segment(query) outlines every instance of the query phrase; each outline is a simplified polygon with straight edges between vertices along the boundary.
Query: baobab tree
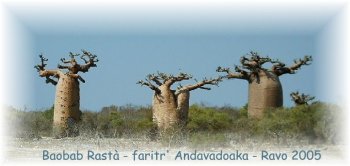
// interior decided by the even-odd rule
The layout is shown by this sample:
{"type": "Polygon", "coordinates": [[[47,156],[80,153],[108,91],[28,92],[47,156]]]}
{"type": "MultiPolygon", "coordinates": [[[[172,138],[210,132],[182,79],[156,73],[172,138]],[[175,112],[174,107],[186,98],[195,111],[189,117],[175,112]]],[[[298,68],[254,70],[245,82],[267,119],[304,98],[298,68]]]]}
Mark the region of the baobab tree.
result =
{"type": "Polygon", "coordinates": [[[98,62],[97,56],[92,54],[88,51],[82,50],[82,55],[69,52],[70,59],[68,61],[64,58],[61,59],[61,62],[67,65],[62,65],[58,64],[58,69],[50,70],[45,69],[47,60],[42,54],[40,55],[41,63],[35,66],[38,72],[40,77],[46,77],[46,83],[50,83],[56,86],[56,94],[54,106],[53,133],[55,137],[76,136],[78,133],[77,129],[73,126],[80,120],[81,113],[80,108],[79,80],[85,84],[85,80],[77,73],[81,72],[86,73],[92,67],[96,67],[96,62],[98,62]],[[75,58],[79,56],[86,64],[78,64],[75,58]]]}
{"type": "Polygon", "coordinates": [[[305,56],[301,59],[294,60],[294,65],[288,66],[278,60],[273,60],[267,56],[268,57],[262,57],[256,52],[251,52],[247,55],[240,58],[241,66],[235,66],[235,72],[231,71],[230,68],[224,68],[219,66],[217,69],[217,72],[224,72],[227,74],[224,78],[231,79],[242,79],[248,81],[249,85],[248,113],[248,116],[254,118],[262,118],[264,110],[268,108],[272,108],[281,107],[283,104],[283,95],[282,86],[279,77],[285,74],[293,74],[304,65],[309,65],[312,60],[312,56],[305,56]],[[272,68],[268,69],[262,66],[267,63],[272,64],[272,68]]]}
{"type": "Polygon", "coordinates": [[[138,81],[137,84],[148,87],[155,92],[154,93],[152,105],[153,121],[156,126],[158,130],[163,131],[175,127],[182,127],[186,124],[188,117],[189,103],[190,95],[190,91],[197,89],[201,89],[210,90],[211,88],[203,86],[210,84],[211,85],[218,85],[222,78],[220,77],[212,79],[205,78],[201,81],[191,85],[181,86],[181,85],[175,90],[171,89],[171,87],[174,83],[183,81],[184,80],[188,80],[192,78],[192,76],[188,74],[184,73],[180,73],[176,76],[158,72],[157,74],[151,74],[147,75],[146,79],[138,81]]]}
{"type": "Polygon", "coordinates": [[[293,102],[294,100],[295,105],[308,105],[308,101],[309,102],[315,99],[315,97],[313,96],[307,95],[303,93],[301,95],[297,90],[296,92],[292,92],[290,95],[292,99],[293,102]]]}

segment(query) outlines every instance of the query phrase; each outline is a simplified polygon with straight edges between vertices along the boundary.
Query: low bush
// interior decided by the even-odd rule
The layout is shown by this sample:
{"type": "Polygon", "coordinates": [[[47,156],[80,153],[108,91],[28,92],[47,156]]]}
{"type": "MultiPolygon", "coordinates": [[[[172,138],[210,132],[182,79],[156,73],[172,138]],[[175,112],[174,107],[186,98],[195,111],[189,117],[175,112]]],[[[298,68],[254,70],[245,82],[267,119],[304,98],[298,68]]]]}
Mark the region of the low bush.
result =
{"type": "Polygon", "coordinates": [[[208,107],[202,107],[198,105],[192,105],[189,109],[189,121],[187,125],[187,129],[191,131],[210,131],[208,132],[226,130],[230,128],[232,123],[232,116],[229,116],[229,111],[223,112],[224,111],[219,111],[216,109],[208,107]]]}
{"type": "MultiPolygon", "coordinates": [[[[243,140],[254,138],[260,138],[264,140],[276,140],[279,142],[288,139],[302,139],[307,138],[311,143],[315,141],[330,142],[335,143],[339,138],[339,133],[341,126],[339,118],[342,113],[339,107],[329,104],[320,102],[309,105],[305,105],[288,108],[280,108],[267,110],[262,120],[252,119],[247,116],[247,105],[239,109],[227,106],[223,107],[209,107],[195,104],[190,106],[187,126],[181,130],[181,136],[174,136],[170,134],[169,142],[174,141],[171,139],[183,139],[196,145],[204,140],[229,140],[228,133],[234,135],[235,139],[243,140]],[[211,134],[216,138],[209,138],[211,134]]],[[[79,126],[81,135],[85,137],[123,137],[128,138],[143,137],[148,137],[153,128],[151,106],[144,107],[129,105],[118,107],[114,105],[102,108],[100,112],[83,111],[79,126]]],[[[14,109],[9,109],[10,113],[7,118],[11,126],[15,126],[15,136],[19,137],[38,138],[45,136],[51,136],[51,132],[53,116],[53,106],[52,108],[42,111],[22,111],[14,109]]],[[[175,142],[184,142],[178,140],[175,142]]]]}

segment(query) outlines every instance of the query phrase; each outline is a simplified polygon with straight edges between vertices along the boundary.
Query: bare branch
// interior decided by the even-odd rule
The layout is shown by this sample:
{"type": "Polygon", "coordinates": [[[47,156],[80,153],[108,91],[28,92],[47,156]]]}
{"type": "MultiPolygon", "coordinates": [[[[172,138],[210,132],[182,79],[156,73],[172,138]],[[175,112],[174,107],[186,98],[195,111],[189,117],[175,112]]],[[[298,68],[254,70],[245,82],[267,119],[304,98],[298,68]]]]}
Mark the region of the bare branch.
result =
{"type": "Polygon", "coordinates": [[[154,85],[146,78],[145,80],[147,81],[145,81],[141,80],[136,83],[139,84],[142,86],[148,86],[152,91],[153,89],[156,93],[160,93],[160,89],[154,85]]]}
{"type": "Polygon", "coordinates": [[[205,78],[201,81],[197,83],[192,85],[188,85],[183,87],[179,89],[179,92],[184,91],[191,91],[196,89],[199,88],[207,90],[210,90],[210,88],[204,87],[202,86],[209,85],[214,85],[218,86],[219,82],[221,82],[223,77],[221,76],[217,77],[219,78],[213,78],[209,79],[205,78]]]}
{"type": "Polygon", "coordinates": [[[219,72],[223,72],[227,73],[227,75],[223,77],[230,79],[235,78],[239,79],[243,79],[247,80],[249,77],[249,73],[242,69],[241,69],[237,66],[235,66],[235,71],[237,72],[233,72],[229,69],[231,68],[224,68],[219,66],[216,71],[219,72]]]}
{"type": "Polygon", "coordinates": [[[84,65],[80,65],[80,70],[78,70],[84,72],[84,73],[88,71],[90,67],[96,67],[98,66],[94,63],[100,61],[97,58],[97,56],[87,51],[83,50],[82,49],[83,54],[80,58],[86,63],[84,65]]]}
{"type": "Polygon", "coordinates": [[[74,58],[81,55],[79,54],[75,54],[71,52],[69,52],[69,57],[70,55],[71,59],[76,59],[74,58]]]}
{"type": "Polygon", "coordinates": [[[62,63],[67,64],[71,64],[68,66],[59,64],[58,63],[57,68],[62,69],[68,69],[69,72],[66,73],[73,74],[77,74],[79,71],[79,65],[75,59],[74,57],[79,56],[79,54],[75,54],[71,52],[69,52],[70,60],[65,60],[67,59],[63,58],[60,59],[62,63]]]}
{"type": "Polygon", "coordinates": [[[228,74],[232,73],[230,70],[230,68],[224,68],[220,66],[216,69],[216,72],[224,72],[228,74]]]}
{"type": "Polygon", "coordinates": [[[192,78],[193,77],[189,74],[185,73],[183,73],[182,72],[177,75],[178,76],[169,75],[167,79],[165,81],[164,79],[164,84],[168,85],[169,86],[170,86],[176,82],[179,82],[184,80],[188,80],[192,78]]]}
{"type": "Polygon", "coordinates": [[[154,74],[150,74],[146,76],[148,77],[147,78],[150,80],[154,82],[159,86],[163,85],[161,84],[163,83],[159,80],[162,79],[158,76],[154,74]]]}
{"type": "Polygon", "coordinates": [[[299,69],[302,65],[310,65],[312,60],[312,56],[304,56],[304,58],[302,59],[294,60],[294,63],[296,63],[289,68],[294,71],[299,69]]]}
{"type": "Polygon", "coordinates": [[[45,68],[47,64],[44,63],[48,61],[47,57],[46,59],[41,53],[39,56],[39,57],[41,61],[41,63],[33,67],[36,68],[39,73],[40,78],[41,77],[45,77],[46,79],[45,83],[50,83],[54,85],[58,84],[56,83],[58,82],[50,77],[60,78],[59,77],[60,72],[57,70],[46,70],[45,68]]]}
{"type": "Polygon", "coordinates": [[[62,69],[70,69],[72,67],[70,66],[66,66],[58,64],[57,67],[57,68],[62,69]]]}
{"type": "Polygon", "coordinates": [[[250,72],[245,70],[240,67],[236,65],[235,68],[235,72],[242,74],[245,78],[248,78],[250,74],[250,72]]]}
{"type": "Polygon", "coordinates": [[[58,78],[57,79],[61,76],[59,75],[62,74],[59,70],[42,70],[40,71],[39,72],[39,76],[41,77],[45,77],[46,79],[45,83],[46,81],[46,83],[50,83],[54,85],[56,85],[58,81],[57,81],[50,77],[58,78]]]}
{"type": "Polygon", "coordinates": [[[272,71],[278,76],[288,73],[291,74],[293,74],[304,65],[310,65],[312,60],[312,56],[304,56],[304,58],[302,59],[294,60],[294,64],[289,67],[286,67],[284,63],[282,63],[277,60],[272,62],[275,63],[272,68],[272,71]]]}
{"type": "Polygon", "coordinates": [[[60,59],[62,63],[67,64],[67,63],[71,63],[73,61],[69,61],[64,58],[62,58],[60,59]]]}
{"type": "Polygon", "coordinates": [[[285,67],[285,64],[278,59],[274,60],[271,60],[271,63],[275,65],[272,66],[278,68],[281,67],[285,67]]]}
{"type": "Polygon", "coordinates": [[[308,105],[308,102],[313,100],[316,98],[313,96],[303,94],[305,93],[299,94],[299,93],[297,90],[296,92],[292,92],[290,95],[292,99],[296,105],[308,105]]]}
{"type": "Polygon", "coordinates": [[[41,63],[33,67],[36,68],[38,72],[41,71],[45,70],[45,68],[47,64],[44,63],[48,61],[47,57],[46,59],[41,53],[39,56],[40,60],[41,58],[41,63]]]}
{"type": "Polygon", "coordinates": [[[211,90],[211,88],[207,87],[198,87],[201,89],[207,90],[211,90]]]}
{"type": "Polygon", "coordinates": [[[160,72],[158,71],[157,73],[159,78],[161,79],[159,80],[163,80],[163,82],[167,81],[168,80],[170,76],[165,73],[160,72]]]}
{"type": "Polygon", "coordinates": [[[219,72],[226,72],[227,74],[225,77],[229,79],[235,78],[240,79],[249,80],[253,74],[256,75],[261,71],[259,70],[267,70],[262,67],[263,64],[273,61],[268,56],[264,57],[262,57],[256,52],[251,51],[250,53],[246,55],[241,57],[240,60],[241,66],[235,66],[235,72],[231,72],[229,68],[226,68],[218,67],[216,71],[219,72]]]}
{"type": "MultiPolygon", "coordinates": [[[[192,78],[192,76],[186,73],[180,73],[176,76],[173,75],[160,72],[157,72],[157,74],[151,74],[147,75],[145,80],[141,80],[136,83],[139,84],[142,86],[147,86],[152,90],[156,91],[156,93],[160,93],[161,92],[159,88],[159,86],[162,86],[169,87],[176,82],[179,82],[183,80],[187,80],[191,78],[192,78]],[[153,84],[155,83],[156,85],[153,84]]],[[[178,86],[178,89],[182,87],[181,84],[179,88],[178,86]]]]}
{"type": "Polygon", "coordinates": [[[58,68],[61,69],[67,69],[70,71],[67,73],[72,74],[76,74],[80,71],[82,72],[86,72],[88,71],[90,67],[96,67],[95,61],[96,62],[98,62],[97,56],[90,53],[90,52],[83,50],[82,49],[83,55],[77,54],[70,52],[69,51],[70,60],[65,60],[67,59],[63,58],[60,59],[62,63],[66,64],[70,64],[70,66],[67,66],[58,64],[58,68]],[[86,63],[83,65],[78,64],[77,59],[76,61],[75,57],[79,57],[78,56],[86,63]]]}
{"type": "Polygon", "coordinates": [[[257,71],[263,69],[262,65],[268,62],[271,62],[271,60],[268,56],[266,57],[262,57],[256,52],[251,51],[247,56],[249,56],[249,58],[245,57],[246,56],[241,57],[240,61],[243,68],[248,69],[251,71],[257,71]]]}
{"type": "Polygon", "coordinates": [[[46,79],[45,83],[48,83],[46,84],[50,83],[54,85],[57,85],[58,81],[52,79],[48,76],[45,77],[46,79]]]}

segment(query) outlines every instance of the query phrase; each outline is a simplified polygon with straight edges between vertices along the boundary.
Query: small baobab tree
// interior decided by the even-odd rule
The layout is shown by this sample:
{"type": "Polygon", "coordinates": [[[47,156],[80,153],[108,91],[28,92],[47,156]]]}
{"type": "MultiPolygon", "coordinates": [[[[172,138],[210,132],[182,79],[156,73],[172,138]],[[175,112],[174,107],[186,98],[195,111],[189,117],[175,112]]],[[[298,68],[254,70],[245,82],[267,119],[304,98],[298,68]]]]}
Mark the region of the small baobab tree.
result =
{"type": "Polygon", "coordinates": [[[40,55],[41,63],[35,66],[38,72],[40,77],[46,77],[46,83],[50,83],[56,86],[56,94],[54,106],[53,133],[55,137],[75,136],[79,133],[76,127],[76,123],[80,120],[81,112],[79,107],[80,107],[79,81],[85,83],[85,80],[77,73],[80,72],[86,73],[91,67],[96,67],[96,62],[98,62],[97,56],[92,54],[88,51],[82,50],[83,54],[82,55],[69,52],[70,57],[69,61],[64,58],[61,59],[61,62],[69,65],[62,65],[58,64],[58,69],[50,70],[45,69],[47,60],[42,54],[40,55]],[[86,64],[78,64],[75,58],[79,56],[86,64]]]}
{"type": "Polygon", "coordinates": [[[188,80],[192,78],[192,76],[188,74],[184,73],[180,73],[176,76],[158,72],[157,74],[151,74],[147,75],[146,79],[138,81],[137,84],[148,87],[155,92],[154,93],[152,105],[153,121],[158,130],[163,131],[175,127],[182,127],[186,124],[188,117],[189,103],[190,95],[190,91],[197,89],[201,89],[210,90],[210,88],[204,86],[209,84],[212,85],[218,85],[222,78],[220,77],[212,79],[205,78],[201,81],[191,85],[181,86],[181,85],[175,90],[171,89],[171,87],[174,83],[183,81],[184,80],[188,80]]]}
{"type": "Polygon", "coordinates": [[[231,71],[230,68],[224,68],[219,66],[217,69],[217,72],[223,72],[227,73],[226,78],[229,79],[240,79],[247,80],[249,84],[248,114],[249,117],[256,118],[262,118],[264,110],[268,108],[272,108],[281,107],[283,104],[283,97],[282,86],[280,82],[279,77],[285,74],[293,74],[304,65],[309,65],[312,60],[312,56],[306,56],[302,59],[294,60],[294,65],[288,66],[278,60],[273,60],[268,57],[262,57],[256,52],[250,52],[248,55],[241,57],[240,61],[241,65],[239,66],[235,66],[235,72],[231,71]],[[271,69],[264,68],[263,65],[267,63],[273,64],[272,65],[271,69]]]}
{"type": "Polygon", "coordinates": [[[290,95],[292,99],[293,102],[294,100],[295,105],[308,105],[308,101],[309,102],[315,99],[315,97],[313,96],[307,95],[303,93],[301,95],[297,90],[296,92],[292,92],[290,95]]]}

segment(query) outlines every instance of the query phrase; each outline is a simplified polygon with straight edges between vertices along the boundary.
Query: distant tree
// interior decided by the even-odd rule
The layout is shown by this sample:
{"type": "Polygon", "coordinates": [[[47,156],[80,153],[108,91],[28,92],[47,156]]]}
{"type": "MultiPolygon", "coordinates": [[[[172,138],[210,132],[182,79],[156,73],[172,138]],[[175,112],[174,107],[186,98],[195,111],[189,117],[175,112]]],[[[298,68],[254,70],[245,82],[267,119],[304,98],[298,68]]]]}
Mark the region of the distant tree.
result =
{"type": "Polygon", "coordinates": [[[82,50],[83,54],[74,54],[70,52],[70,60],[66,60],[65,58],[61,58],[61,62],[65,64],[71,64],[68,66],[58,64],[58,69],[53,70],[49,70],[45,69],[47,60],[43,55],[39,55],[41,63],[35,66],[38,72],[40,77],[46,77],[46,83],[50,83],[56,86],[56,96],[55,100],[54,109],[53,132],[55,137],[77,136],[78,132],[76,127],[76,123],[80,120],[81,112],[79,108],[80,106],[79,81],[85,83],[85,80],[77,73],[80,72],[86,73],[91,67],[96,67],[95,62],[98,62],[97,56],[90,53],[90,52],[82,50]],[[75,58],[79,56],[86,64],[78,64],[75,58]],[[64,73],[63,69],[69,70],[64,73]]]}
{"type": "Polygon", "coordinates": [[[295,105],[308,105],[308,101],[309,102],[315,99],[315,97],[313,96],[307,95],[303,93],[301,94],[300,95],[298,91],[295,92],[292,92],[290,95],[292,99],[293,102],[294,100],[295,105]]]}
{"type": "Polygon", "coordinates": [[[260,56],[257,52],[250,52],[247,56],[243,56],[240,60],[241,66],[235,66],[235,71],[233,72],[228,68],[218,67],[216,72],[223,72],[227,73],[226,78],[229,79],[240,79],[247,80],[249,84],[248,116],[255,118],[262,118],[263,114],[263,111],[269,108],[281,107],[283,104],[283,97],[282,86],[280,82],[279,77],[285,74],[294,74],[301,66],[305,65],[309,65],[312,60],[312,56],[306,56],[302,59],[295,60],[293,65],[287,66],[283,63],[278,60],[273,60],[268,57],[264,57],[260,56]],[[271,63],[272,65],[271,69],[264,68],[263,65],[267,63],[271,63]]]}
{"type": "Polygon", "coordinates": [[[210,90],[210,88],[204,86],[209,84],[212,85],[218,85],[222,78],[221,77],[210,79],[205,78],[201,81],[191,85],[181,86],[178,87],[177,90],[172,90],[171,87],[174,83],[183,81],[184,80],[188,80],[192,78],[192,76],[188,74],[184,73],[180,73],[176,76],[158,72],[157,74],[150,74],[143,80],[136,82],[142,86],[146,86],[154,91],[153,103],[152,104],[153,121],[159,130],[163,131],[170,128],[177,126],[183,126],[187,123],[189,106],[190,91],[197,89],[201,89],[210,90]]]}

